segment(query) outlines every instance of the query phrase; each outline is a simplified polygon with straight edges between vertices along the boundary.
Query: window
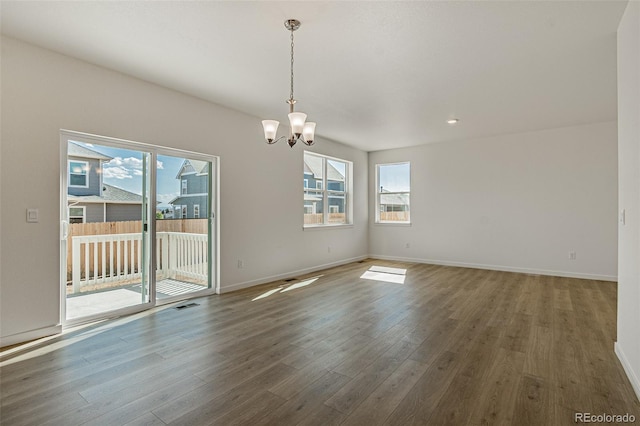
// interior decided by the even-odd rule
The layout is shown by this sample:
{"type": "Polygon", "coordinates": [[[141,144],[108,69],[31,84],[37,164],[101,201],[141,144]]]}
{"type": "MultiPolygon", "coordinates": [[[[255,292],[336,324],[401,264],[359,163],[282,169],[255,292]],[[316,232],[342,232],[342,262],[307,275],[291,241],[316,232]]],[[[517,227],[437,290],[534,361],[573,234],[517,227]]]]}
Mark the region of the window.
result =
{"type": "Polygon", "coordinates": [[[71,160],[68,162],[69,170],[68,187],[81,187],[88,188],[88,177],[89,163],[85,161],[79,161],[71,160]]]}
{"type": "Polygon", "coordinates": [[[308,188],[309,186],[309,181],[308,179],[304,179],[304,188],[308,188]]]}
{"type": "Polygon", "coordinates": [[[376,165],[376,186],[377,190],[376,203],[376,223],[410,223],[410,162],[403,163],[381,164],[376,165]]]}
{"type": "Polygon", "coordinates": [[[194,218],[199,218],[200,216],[200,211],[198,203],[193,206],[194,218]]]}
{"type": "Polygon", "coordinates": [[[79,223],[85,223],[86,219],[85,211],[85,207],[83,206],[76,206],[72,207],[69,207],[68,218],[69,216],[69,222],[70,224],[79,223]]]}
{"type": "Polygon", "coordinates": [[[187,219],[187,206],[185,205],[183,205],[182,208],[181,218],[185,219],[186,217],[187,219]]]}
{"type": "Polygon", "coordinates": [[[181,182],[181,195],[183,195],[187,194],[187,188],[188,182],[186,179],[182,179],[181,182]]]}
{"type": "Polygon", "coordinates": [[[324,225],[343,225],[351,223],[350,179],[352,171],[352,162],[312,153],[304,151],[304,170],[306,186],[304,188],[304,227],[310,227],[324,225]]]}

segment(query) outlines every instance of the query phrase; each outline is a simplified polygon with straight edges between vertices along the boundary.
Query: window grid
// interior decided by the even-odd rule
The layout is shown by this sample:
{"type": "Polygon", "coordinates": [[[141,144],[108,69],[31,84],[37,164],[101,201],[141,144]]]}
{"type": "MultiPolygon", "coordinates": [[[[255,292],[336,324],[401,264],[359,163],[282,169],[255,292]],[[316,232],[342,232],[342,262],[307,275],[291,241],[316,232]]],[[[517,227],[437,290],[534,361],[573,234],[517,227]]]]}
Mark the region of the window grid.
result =
{"type": "Polygon", "coordinates": [[[348,161],[305,152],[305,161],[309,156],[313,158],[320,158],[322,166],[322,177],[315,182],[315,189],[308,179],[304,179],[304,191],[305,195],[317,194],[322,197],[322,213],[316,213],[315,203],[310,205],[305,204],[304,209],[305,218],[304,227],[346,225],[351,223],[350,214],[350,209],[349,178],[351,171],[352,164],[348,161]],[[329,180],[328,170],[330,161],[343,164],[344,166],[344,174],[342,182],[343,190],[329,190],[329,180]],[[343,209],[343,214],[339,213],[340,206],[330,205],[330,198],[342,199],[343,209]],[[314,218],[310,220],[306,216],[310,214],[316,216],[321,214],[322,218],[321,222],[316,222],[314,218]],[[336,215],[342,215],[342,220],[338,222],[332,221],[331,214],[336,215]]]}
{"type": "Polygon", "coordinates": [[[72,187],[89,188],[89,164],[87,161],[75,160],[69,160],[68,163],[69,176],[68,177],[68,186],[72,187]]]}

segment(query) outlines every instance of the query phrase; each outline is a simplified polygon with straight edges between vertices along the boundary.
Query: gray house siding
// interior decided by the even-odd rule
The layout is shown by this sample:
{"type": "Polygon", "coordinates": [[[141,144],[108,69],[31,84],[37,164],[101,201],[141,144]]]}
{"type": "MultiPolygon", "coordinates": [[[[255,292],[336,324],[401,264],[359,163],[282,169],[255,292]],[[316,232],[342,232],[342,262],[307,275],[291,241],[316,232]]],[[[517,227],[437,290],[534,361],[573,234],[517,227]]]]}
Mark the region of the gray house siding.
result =
{"type": "MultiPolygon", "coordinates": [[[[141,205],[133,204],[124,204],[106,203],[106,222],[127,221],[136,221],[141,220],[142,216],[141,205]]],[[[71,207],[85,207],[85,223],[105,222],[105,205],[102,203],[74,203],[71,207]]]]}
{"type": "Polygon", "coordinates": [[[88,182],[89,186],[85,188],[83,187],[78,187],[68,186],[68,194],[81,196],[86,195],[100,195],[101,191],[101,181],[99,172],[101,168],[100,161],[101,160],[75,157],[69,157],[68,160],[71,161],[87,162],[89,167],[88,176],[88,182]]]}
{"type": "Polygon", "coordinates": [[[103,205],[101,204],[89,203],[85,204],[81,203],[76,203],[71,207],[85,207],[85,223],[103,222],[103,205]]]}
{"type": "MultiPolygon", "coordinates": [[[[193,196],[179,197],[172,202],[174,209],[180,206],[187,206],[187,218],[194,218],[194,205],[198,204],[200,210],[199,214],[199,218],[208,218],[208,203],[206,194],[201,196],[193,196]]],[[[178,219],[182,218],[181,214],[174,210],[174,219],[178,219]]]]}
{"type": "Polygon", "coordinates": [[[109,203],[106,207],[106,222],[125,221],[138,221],[142,219],[142,206],[134,204],[119,204],[109,203]]]}
{"type": "Polygon", "coordinates": [[[203,175],[189,174],[187,175],[182,175],[180,179],[180,194],[183,195],[185,194],[182,190],[182,181],[185,180],[187,181],[187,190],[186,194],[200,194],[204,194],[208,193],[208,175],[203,175]]]}

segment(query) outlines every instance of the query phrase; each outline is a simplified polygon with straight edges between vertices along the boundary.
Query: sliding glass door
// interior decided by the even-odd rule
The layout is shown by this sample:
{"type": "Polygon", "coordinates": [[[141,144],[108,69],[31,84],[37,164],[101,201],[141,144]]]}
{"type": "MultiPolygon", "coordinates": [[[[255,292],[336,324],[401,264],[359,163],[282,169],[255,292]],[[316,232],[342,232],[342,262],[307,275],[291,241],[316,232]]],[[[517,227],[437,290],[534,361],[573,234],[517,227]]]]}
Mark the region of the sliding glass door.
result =
{"type": "Polygon", "coordinates": [[[214,292],[216,287],[215,216],[216,161],[214,157],[130,142],[70,132],[62,132],[61,179],[61,271],[63,310],[62,321],[68,324],[146,309],[156,304],[214,292]]]}
{"type": "Polygon", "coordinates": [[[213,218],[211,197],[212,177],[215,171],[213,162],[188,156],[158,155],[158,163],[163,165],[157,171],[156,199],[160,201],[156,211],[156,267],[155,271],[156,285],[156,297],[159,302],[179,298],[184,295],[212,288],[211,267],[213,218]]]}

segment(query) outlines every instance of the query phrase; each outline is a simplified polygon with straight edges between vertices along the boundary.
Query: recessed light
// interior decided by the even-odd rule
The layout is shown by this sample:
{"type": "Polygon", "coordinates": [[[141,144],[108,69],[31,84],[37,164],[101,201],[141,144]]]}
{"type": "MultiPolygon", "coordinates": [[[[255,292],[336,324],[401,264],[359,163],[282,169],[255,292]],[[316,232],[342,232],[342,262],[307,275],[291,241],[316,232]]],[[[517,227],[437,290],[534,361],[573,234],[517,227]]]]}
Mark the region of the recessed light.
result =
{"type": "Polygon", "coordinates": [[[453,119],[448,119],[447,122],[449,124],[456,124],[461,120],[457,118],[451,118],[453,119]]]}

